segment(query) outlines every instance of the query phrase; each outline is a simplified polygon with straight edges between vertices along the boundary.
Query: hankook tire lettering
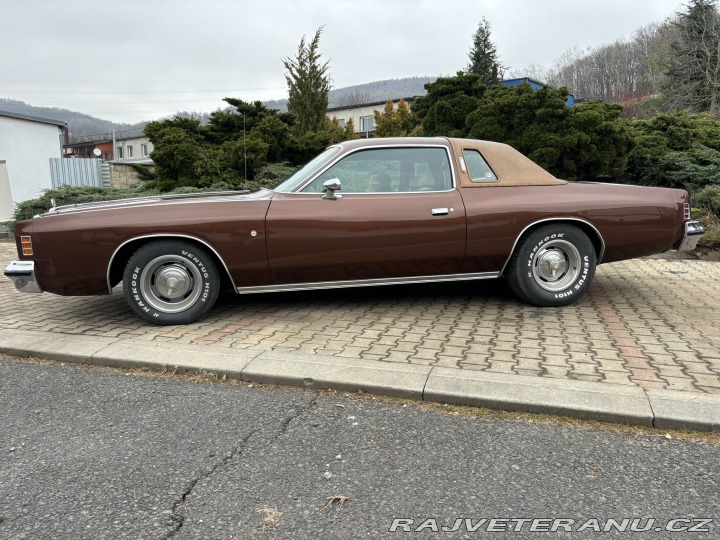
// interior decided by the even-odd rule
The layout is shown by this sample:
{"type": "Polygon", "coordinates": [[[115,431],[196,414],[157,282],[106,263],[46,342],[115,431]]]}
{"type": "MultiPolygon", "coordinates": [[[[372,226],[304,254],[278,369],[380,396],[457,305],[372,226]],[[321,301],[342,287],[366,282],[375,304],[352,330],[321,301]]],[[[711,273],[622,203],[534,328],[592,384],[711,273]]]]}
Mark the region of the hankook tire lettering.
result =
{"type": "Polygon", "coordinates": [[[550,224],[532,230],[521,239],[508,265],[506,276],[509,286],[517,296],[530,303],[546,307],[567,305],[586,293],[592,280],[596,264],[594,247],[585,233],[573,225],[565,224],[550,224]]]}
{"type": "Polygon", "coordinates": [[[169,239],[148,243],[137,250],[132,256],[126,267],[125,280],[129,285],[126,290],[126,297],[133,310],[145,319],[161,325],[184,324],[197,320],[205,316],[217,299],[220,287],[220,275],[211,256],[203,248],[194,246],[186,240],[169,239]]]}

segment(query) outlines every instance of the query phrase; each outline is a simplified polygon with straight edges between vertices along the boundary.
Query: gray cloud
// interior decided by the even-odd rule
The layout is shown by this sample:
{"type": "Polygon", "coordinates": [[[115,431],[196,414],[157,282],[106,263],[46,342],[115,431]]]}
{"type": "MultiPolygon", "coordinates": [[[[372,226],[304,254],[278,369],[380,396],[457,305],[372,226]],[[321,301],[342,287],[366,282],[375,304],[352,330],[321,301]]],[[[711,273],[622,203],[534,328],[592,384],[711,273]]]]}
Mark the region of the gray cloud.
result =
{"type": "Polygon", "coordinates": [[[128,0],[112,3],[83,0],[68,3],[51,0],[28,2],[4,2],[0,40],[0,97],[22,100],[30,104],[73,109],[116,121],[130,122],[161,117],[179,110],[211,111],[223,106],[222,97],[231,96],[248,100],[282,98],[286,92],[282,58],[294,55],[301,36],[311,36],[320,25],[326,26],[321,44],[322,58],[330,60],[330,73],[336,87],[407,76],[450,75],[465,67],[472,36],[483,15],[492,24],[492,36],[504,64],[516,70],[533,63],[549,65],[572,46],[584,48],[611,42],[647,24],[663,20],[682,6],[679,0],[587,0],[583,2],[564,0],[442,0],[407,1],[395,0],[319,0],[262,2],[239,0],[128,0]]]}

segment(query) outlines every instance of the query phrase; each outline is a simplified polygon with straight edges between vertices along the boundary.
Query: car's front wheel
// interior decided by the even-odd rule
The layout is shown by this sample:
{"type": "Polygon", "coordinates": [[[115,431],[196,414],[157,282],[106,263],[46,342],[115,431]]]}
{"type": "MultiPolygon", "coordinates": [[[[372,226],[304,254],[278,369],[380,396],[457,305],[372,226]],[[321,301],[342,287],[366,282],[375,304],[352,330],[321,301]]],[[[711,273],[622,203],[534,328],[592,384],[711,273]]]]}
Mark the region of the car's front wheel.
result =
{"type": "Polygon", "coordinates": [[[582,297],[588,290],[594,276],[596,265],[596,253],[592,243],[585,233],[576,227],[562,223],[546,225],[524,236],[519,243],[508,265],[506,277],[511,290],[520,298],[534,305],[545,307],[562,306],[570,304],[582,297]]]}
{"type": "Polygon", "coordinates": [[[143,318],[155,324],[162,325],[186,324],[201,319],[209,312],[216,300],[220,289],[220,278],[216,265],[205,249],[189,242],[178,240],[164,240],[149,243],[138,249],[129,260],[124,273],[124,290],[127,301],[133,310],[143,318]]]}

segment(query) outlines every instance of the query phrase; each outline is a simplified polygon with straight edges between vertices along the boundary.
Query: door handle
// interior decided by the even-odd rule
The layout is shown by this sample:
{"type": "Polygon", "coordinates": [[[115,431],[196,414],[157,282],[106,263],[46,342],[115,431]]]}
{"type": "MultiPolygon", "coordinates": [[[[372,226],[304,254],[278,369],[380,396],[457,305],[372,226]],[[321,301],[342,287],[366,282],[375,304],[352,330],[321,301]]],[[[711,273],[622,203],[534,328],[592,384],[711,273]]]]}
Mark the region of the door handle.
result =
{"type": "Polygon", "coordinates": [[[431,212],[433,216],[440,215],[448,215],[449,213],[449,208],[433,208],[431,212]]]}

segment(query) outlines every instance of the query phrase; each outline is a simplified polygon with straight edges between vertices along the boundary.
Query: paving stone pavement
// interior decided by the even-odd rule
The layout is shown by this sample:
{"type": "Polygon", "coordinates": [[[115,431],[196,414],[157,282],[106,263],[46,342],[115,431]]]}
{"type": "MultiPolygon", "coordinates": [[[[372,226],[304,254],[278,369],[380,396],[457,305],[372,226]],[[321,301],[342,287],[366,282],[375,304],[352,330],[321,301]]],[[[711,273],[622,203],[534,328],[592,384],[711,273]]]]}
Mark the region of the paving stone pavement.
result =
{"type": "MultiPolygon", "coordinates": [[[[351,358],[377,362],[414,364],[515,375],[629,385],[649,388],[720,394],[720,263],[694,260],[641,259],[599,266],[590,294],[572,306],[561,308],[536,308],[520,302],[509,293],[502,281],[457,283],[238,296],[231,293],[222,297],[207,319],[187,326],[159,327],[146,324],[130,312],[119,286],[112,296],[70,297],[18,293],[4,275],[0,281],[0,328],[44,332],[50,341],[56,334],[130,339],[139,344],[146,342],[217,346],[260,353],[268,352],[351,358]]],[[[16,257],[13,243],[0,242],[0,268],[16,257]]]]}

